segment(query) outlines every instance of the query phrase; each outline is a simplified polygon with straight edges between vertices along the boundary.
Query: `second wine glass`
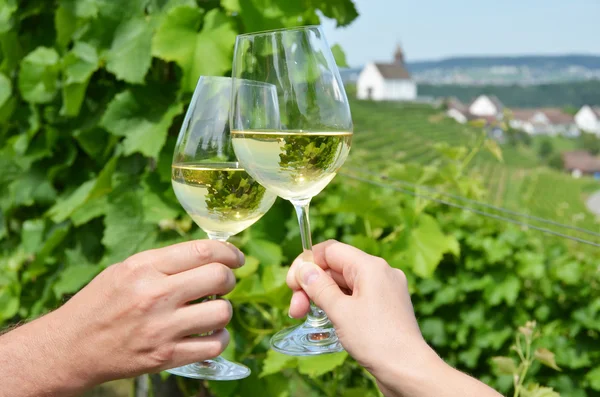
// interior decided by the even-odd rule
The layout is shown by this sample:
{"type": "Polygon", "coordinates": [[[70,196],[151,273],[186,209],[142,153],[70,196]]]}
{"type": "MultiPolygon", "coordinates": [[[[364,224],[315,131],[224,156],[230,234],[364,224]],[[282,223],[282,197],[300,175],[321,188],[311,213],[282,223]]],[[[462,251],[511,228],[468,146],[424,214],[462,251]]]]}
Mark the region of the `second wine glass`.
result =
{"type": "MultiPolygon", "coordinates": [[[[255,124],[253,112],[265,113],[259,109],[249,106],[247,96],[234,86],[232,93],[231,125],[233,146],[238,159],[249,174],[265,187],[293,204],[297,214],[302,240],[304,261],[313,262],[312,247],[308,212],[311,199],[325,188],[345,161],[350,149],[353,127],[348,101],[339,73],[329,46],[319,25],[246,34],[238,36],[235,47],[232,77],[271,84],[277,88],[277,101],[262,103],[259,107],[276,107],[280,116],[280,127],[276,129],[265,129],[255,124]]],[[[305,324],[279,332],[270,341],[274,349],[285,354],[300,356],[337,352],[343,350],[331,322],[320,308],[312,303],[305,324]]]]}
{"type": "MultiPolygon", "coordinates": [[[[232,80],[224,77],[208,77],[202,76],[199,80],[179,134],[172,163],[172,185],[179,202],[199,227],[205,231],[210,239],[223,241],[249,227],[261,218],[270,208],[276,199],[276,195],[268,191],[248,175],[238,163],[232,148],[229,124],[230,97],[232,80]]],[[[231,362],[221,357],[167,370],[173,374],[191,378],[215,380],[232,380],[244,378],[250,374],[250,370],[241,364],[231,362]]],[[[258,102],[264,102],[266,98],[274,98],[274,87],[264,84],[246,83],[238,80],[237,84],[244,88],[240,90],[258,102]]],[[[279,120],[277,114],[262,115],[256,114],[256,119],[265,121],[265,127],[273,127],[279,124],[268,124],[279,120]]],[[[217,299],[213,296],[206,299],[217,299]]]]}

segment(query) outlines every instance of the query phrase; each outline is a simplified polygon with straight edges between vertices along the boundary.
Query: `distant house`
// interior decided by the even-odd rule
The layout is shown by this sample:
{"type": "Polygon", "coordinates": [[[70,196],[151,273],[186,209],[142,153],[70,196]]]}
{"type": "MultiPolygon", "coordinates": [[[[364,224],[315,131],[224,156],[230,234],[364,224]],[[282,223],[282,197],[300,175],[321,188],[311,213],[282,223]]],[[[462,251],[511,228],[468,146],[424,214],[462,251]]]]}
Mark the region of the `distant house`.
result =
{"type": "Polygon", "coordinates": [[[411,77],[405,66],[403,50],[398,46],[394,56],[394,63],[368,63],[361,72],[357,81],[357,97],[360,99],[381,100],[402,101],[411,101],[417,99],[417,87],[416,83],[411,77]]]}
{"type": "Polygon", "coordinates": [[[575,118],[576,125],[582,130],[600,136],[600,107],[593,107],[585,105],[576,113],[575,118]]]}
{"type": "Polygon", "coordinates": [[[532,135],[542,134],[551,135],[578,136],[579,131],[575,125],[573,116],[572,116],[557,108],[541,108],[539,109],[511,109],[511,115],[509,124],[512,128],[519,129],[532,135]]]}
{"type": "Polygon", "coordinates": [[[566,152],[562,153],[563,165],[565,170],[570,172],[574,177],[578,177],[584,174],[595,174],[600,172],[600,158],[593,156],[589,152],[582,150],[566,152]]]}
{"type": "Polygon", "coordinates": [[[462,124],[466,123],[469,119],[469,112],[467,106],[461,102],[461,101],[454,97],[451,97],[446,100],[446,113],[448,117],[452,118],[458,122],[462,124]]]}
{"type": "Polygon", "coordinates": [[[468,106],[468,110],[471,115],[477,118],[484,118],[489,121],[493,119],[502,119],[503,116],[504,106],[500,100],[496,96],[480,95],[468,106]]]}

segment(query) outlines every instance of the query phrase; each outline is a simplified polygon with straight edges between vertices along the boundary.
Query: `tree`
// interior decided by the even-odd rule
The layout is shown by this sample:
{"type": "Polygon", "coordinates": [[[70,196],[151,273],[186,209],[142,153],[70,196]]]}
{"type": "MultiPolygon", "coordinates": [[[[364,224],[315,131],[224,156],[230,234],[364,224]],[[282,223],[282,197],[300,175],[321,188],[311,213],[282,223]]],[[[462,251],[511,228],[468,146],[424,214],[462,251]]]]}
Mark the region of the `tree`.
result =
{"type": "Polygon", "coordinates": [[[580,142],[580,148],[589,151],[591,154],[596,155],[600,152],[600,139],[596,135],[589,133],[584,133],[581,134],[579,142],[580,142]]]}
{"type": "Polygon", "coordinates": [[[544,139],[541,143],[538,150],[539,157],[543,160],[547,158],[554,152],[554,148],[552,142],[548,139],[544,139]]]}

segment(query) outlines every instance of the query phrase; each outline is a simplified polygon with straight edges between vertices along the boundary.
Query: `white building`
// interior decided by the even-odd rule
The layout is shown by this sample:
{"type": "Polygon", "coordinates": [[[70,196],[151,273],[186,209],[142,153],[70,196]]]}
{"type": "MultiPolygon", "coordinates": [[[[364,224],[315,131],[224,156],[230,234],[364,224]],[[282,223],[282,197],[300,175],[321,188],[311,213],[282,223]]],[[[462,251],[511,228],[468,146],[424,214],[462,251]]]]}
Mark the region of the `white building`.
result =
{"type": "Polygon", "coordinates": [[[358,99],[384,100],[407,101],[415,100],[417,97],[417,87],[416,83],[411,77],[405,66],[403,53],[399,45],[393,58],[395,62],[390,64],[378,63],[368,63],[361,72],[358,78],[357,85],[357,95],[358,99]]]}
{"type": "Polygon", "coordinates": [[[574,137],[579,135],[579,131],[575,124],[573,116],[566,113],[561,109],[557,108],[541,108],[539,109],[512,109],[509,123],[512,128],[519,129],[531,135],[536,135],[540,134],[549,135],[561,135],[569,137],[574,137]]]}
{"type": "Polygon", "coordinates": [[[466,105],[456,98],[452,97],[447,99],[446,103],[447,107],[446,114],[449,117],[462,124],[466,123],[469,118],[469,113],[466,105]]]}
{"type": "Polygon", "coordinates": [[[469,105],[468,110],[470,114],[476,117],[501,119],[503,115],[504,106],[498,98],[494,96],[480,95],[469,105]]]}
{"type": "Polygon", "coordinates": [[[597,134],[595,135],[600,136],[600,107],[593,107],[585,105],[576,113],[575,118],[575,122],[580,129],[587,132],[597,134]]]}

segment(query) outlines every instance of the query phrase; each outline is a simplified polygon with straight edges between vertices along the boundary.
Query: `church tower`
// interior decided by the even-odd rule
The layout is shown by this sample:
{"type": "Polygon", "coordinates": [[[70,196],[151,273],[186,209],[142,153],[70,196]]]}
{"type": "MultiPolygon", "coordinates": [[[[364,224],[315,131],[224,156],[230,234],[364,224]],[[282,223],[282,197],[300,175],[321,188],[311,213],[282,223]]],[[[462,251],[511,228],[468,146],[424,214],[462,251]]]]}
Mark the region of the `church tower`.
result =
{"type": "Polygon", "coordinates": [[[394,62],[395,64],[404,66],[404,54],[402,49],[399,43],[398,43],[396,47],[396,50],[394,54],[394,62]]]}

